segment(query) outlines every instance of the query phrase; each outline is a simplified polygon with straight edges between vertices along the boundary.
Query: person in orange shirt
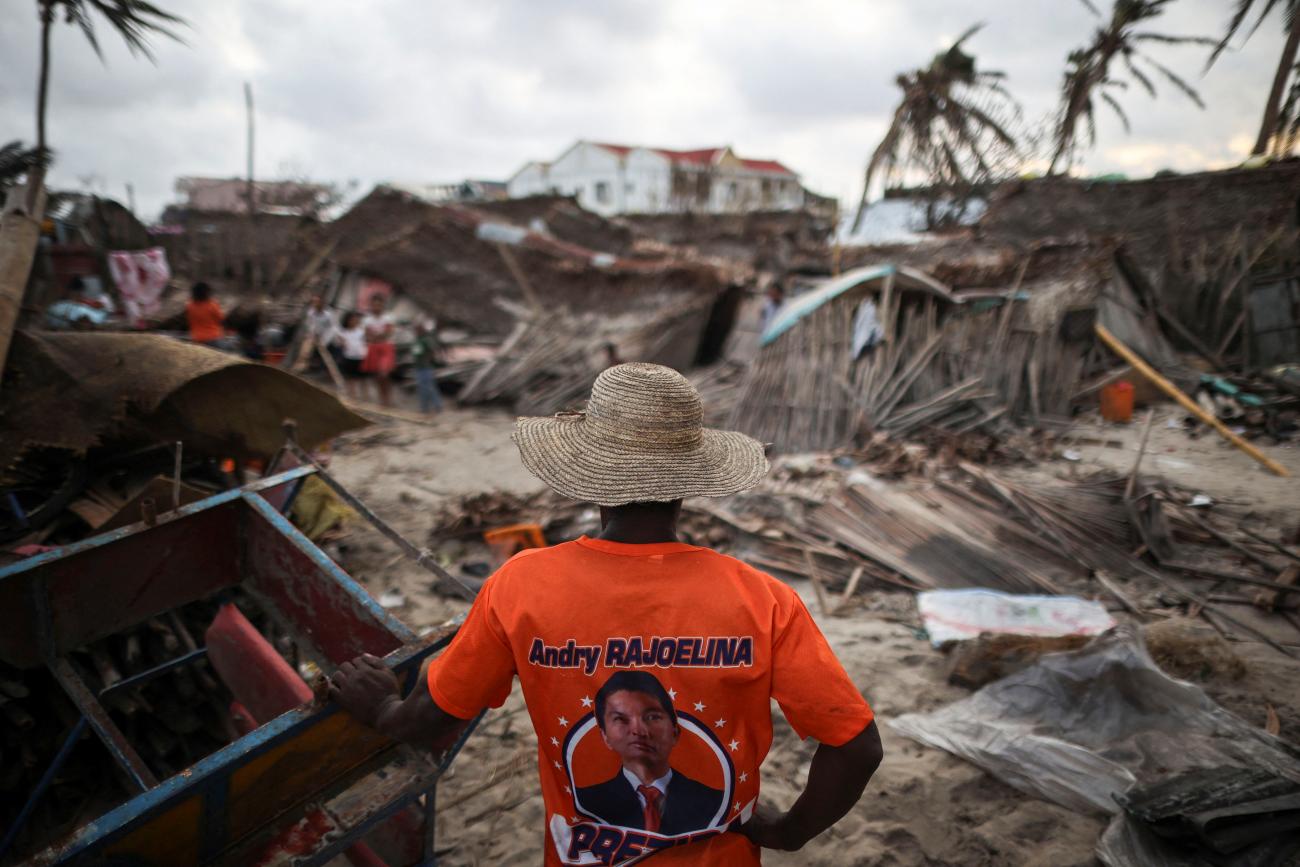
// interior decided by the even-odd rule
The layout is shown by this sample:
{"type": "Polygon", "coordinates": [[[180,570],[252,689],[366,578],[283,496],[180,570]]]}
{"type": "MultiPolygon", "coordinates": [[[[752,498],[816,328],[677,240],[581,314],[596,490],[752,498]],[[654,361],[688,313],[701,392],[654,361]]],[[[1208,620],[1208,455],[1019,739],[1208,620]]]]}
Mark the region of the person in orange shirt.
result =
{"type": "Polygon", "coordinates": [[[211,288],[204,282],[196,282],[191,289],[191,300],[187,303],[186,310],[190,338],[193,342],[211,346],[224,337],[224,315],[219,305],[211,297],[211,288]]]}
{"type": "Polygon", "coordinates": [[[482,709],[503,705],[517,677],[538,739],[540,784],[546,813],[544,864],[627,864],[653,854],[656,864],[756,865],[763,847],[795,851],[839,820],[858,800],[884,755],[872,710],[834,655],[799,596],[789,586],[733,558],[679,541],[676,528],[684,497],[731,495],[756,485],[769,470],[762,445],[744,434],[704,429],[700,396],[686,378],[666,367],[632,362],[609,368],[597,378],[585,412],[519,420],[514,437],[525,466],[559,493],[602,506],[599,536],[520,552],[485,582],[456,638],[428,667],[423,684],[404,698],[384,661],[368,655],[343,664],[331,679],[330,694],[354,717],[392,738],[440,750],[482,709]],[[772,699],[795,731],[818,742],[805,790],[787,811],[760,803],[759,769],[772,742],[772,699]]]}

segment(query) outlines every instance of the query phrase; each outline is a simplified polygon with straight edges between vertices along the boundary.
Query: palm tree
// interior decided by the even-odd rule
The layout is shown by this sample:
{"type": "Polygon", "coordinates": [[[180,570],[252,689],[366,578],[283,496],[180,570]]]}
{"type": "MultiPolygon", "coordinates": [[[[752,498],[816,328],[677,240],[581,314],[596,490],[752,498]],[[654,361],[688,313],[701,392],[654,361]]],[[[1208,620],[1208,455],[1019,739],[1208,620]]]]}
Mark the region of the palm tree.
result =
{"type": "Polygon", "coordinates": [[[154,57],[147,40],[152,34],[160,34],[181,42],[175,33],[168,29],[169,25],[184,25],[186,21],[142,0],[37,0],[41,25],[41,46],[37,106],[37,150],[44,151],[47,147],[45,130],[50,52],[50,34],[57,15],[62,12],[65,22],[79,26],[96,53],[103,59],[103,55],[95,32],[92,13],[102,16],[126,43],[133,55],[141,54],[152,61],[154,57]]]}
{"type": "MultiPolygon", "coordinates": [[[[1287,37],[1266,105],[1252,155],[1267,154],[1271,142],[1277,155],[1289,153],[1300,133],[1300,66],[1297,62],[1297,55],[1300,50],[1300,0],[1285,0],[1283,21],[1287,31],[1287,37]],[[1285,106],[1281,100],[1289,77],[1291,81],[1291,88],[1285,106]]],[[[1236,8],[1223,37],[1214,48],[1207,63],[1207,70],[1227,46],[1230,39],[1237,33],[1256,4],[1254,0],[1237,0],[1236,8]]],[[[1275,7],[1282,5],[1278,0],[1263,0],[1259,16],[1247,37],[1251,36],[1275,7]]]]}
{"type": "MultiPolygon", "coordinates": [[[[1090,45],[1070,52],[1062,90],[1062,102],[1054,130],[1055,148],[1048,174],[1054,174],[1062,159],[1070,163],[1079,146],[1079,121],[1086,122],[1088,143],[1095,143],[1094,99],[1098,98],[1114,110],[1128,132],[1130,128],[1129,118],[1111,91],[1128,88],[1128,82],[1111,76],[1112,64],[1117,60],[1122,62],[1129,75],[1154,98],[1156,91],[1151,72],[1156,72],[1203,109],[1204,104],[1196,90],[1170,69],[1140,50],[1148,43],[1181,44],[1214,44],[1213,40],[1203,37],[1176,36],[1135,30],[1140,24],[1158,17],[1172,0],[1116,0],[1107,25],[1097,29],[1090,45]]],[[[1090,0],[1081,1],[1100,18],[1102,14],[1090,0]]]]}
{"type": "Polygon", "coordinates": [[[865,172],[863,189],[852,230],[858,230],[865,212],[869,188],[878,170],[888,176],[905,167],[922,170],[932,186],[952,188],[973,186],[996,175],[1000,161],[1020,151],[1014,134],[1008,129],[1010,116],[1019,116],[1019,106],[1002,85],[1005,73],[977,69],[975,57],[964,52],[962,45],[984,26],[980,24],[967,29],[948,49],[936,55],[928,66],[897,75],[896,82],[903,93],[887,132],[871,156],[865,172]]]}
{"type": "Polygon", "coordinates": [[[48,153],[36,148],[25,148],[19,140],[0,145],[0,205],[3,205],[6,193],[21,177],[27,174],[34,168],[42,166],[47,162],[48,153]]]}

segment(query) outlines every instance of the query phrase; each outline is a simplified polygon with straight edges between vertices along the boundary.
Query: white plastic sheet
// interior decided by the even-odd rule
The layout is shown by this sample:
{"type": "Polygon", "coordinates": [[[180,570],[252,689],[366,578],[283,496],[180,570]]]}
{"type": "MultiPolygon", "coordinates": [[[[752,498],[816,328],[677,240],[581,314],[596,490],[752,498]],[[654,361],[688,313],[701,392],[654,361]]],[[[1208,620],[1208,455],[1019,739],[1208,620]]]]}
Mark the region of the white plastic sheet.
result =
{"type": "Polygon", "coordinates": [[[984,589],[922,591],[917,597],[917,604],[926,629],[936,646],[948,641],[971,639],[985,632],[1037,636],[1098,635],[1116,625],[1103,605],[1098,602],[1065,596],[1015,595],[984,589]]]}

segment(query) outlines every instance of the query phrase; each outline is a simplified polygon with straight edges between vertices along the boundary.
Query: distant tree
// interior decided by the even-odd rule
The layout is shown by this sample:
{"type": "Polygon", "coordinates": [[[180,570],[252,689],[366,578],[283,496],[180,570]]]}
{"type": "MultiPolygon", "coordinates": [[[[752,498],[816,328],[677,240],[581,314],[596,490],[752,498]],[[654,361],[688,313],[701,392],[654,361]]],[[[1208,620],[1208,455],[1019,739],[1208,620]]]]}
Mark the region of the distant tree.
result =
{"type": "Polygon", "coordinates": [[[963,51],[963,44],[983,27],[982,23],[969,28],[949,48],[935,56],[928,66],[898,75],[895,81],[903,93],[888,129],[868,162],[853,231],[858,229],[863,218],[872,181],[882,170],[887,178],[904,169],[919,170],[929,187],[956,191],[993,180],[1006,156],[1018,154],[1017,139],[1010,129],[1013,118],[1020,116],[1019,106],[1003,86],[1004,73],[977,69],[975,57],[963,51]]]}
{"type": "MultiPolygon", "coordinates": [[[[1079,122],[1086,124],[1088,145],[1095,144],[1095,99],[1105,102],[1117,115],[1128,132],[1131,128],[1129,118],[1112,91],[1128,89],[1129,82],[1112,76],[1112,64],[1117,60],[1122,62],[1129,75],[1153,97],[1157,95],[1151,72],[1158,74],[1203,109],[1204,105],[1198,92],[1179,75],[1140,50],[1147,43],[1213,45],[1215,41],[1206,37],[1176,36],[1150,32],[1136,32],[1138,26],[1161,15],[1172,0],[1115,0],[1110,18],[1103,27],[1097,29],[1090,44],[1069,54],[1062,90],[1062,101],[1054,128],[1054,151],[1048,174],[1054,174],[1063,163],[1068,167],[1080,145],[1079,122]]],[[[1102,17],[1097,7],[1089,0],[1081,0],[1096,16],[1102,17]]]]}
{"type": "Polygon", "coordinates": [[[180,41],[180,37],[167,28],[171,25],[184,25],[186,21],[142,0],[37,0],[41,29],[40,65],[37,102],[37,149],[42,151],[47,147],[46,130],[46,116],[50,59],[50,35],[57,16],[62,13],[65,23],[78,25],[101,60],[103,56],[95,31],[93,18],[95,14],[103,17],[125,42],[133,55],[140,54],[153,61],[154,57],[147,40],[151,35],[158,34],[180,41]]]}
{"type": "MultiPolygon", "coordinates": [[[[1255,155],[1268,153],[1271,145],[1274,154],[1282,155],[1292,152],[1300,135],[1300,65],[1297,61],[1297,55],[1300,50],[1300,0],[1263,0],[1258,5],[1260,12],[1246,39],[1252,36],[1275,7],[1281,7],[1287,36],[1264,111],[1257,139],[1252,151],[1255,155]],[[1291,83],[1286,102],[1281,101],[1289,78],[1291,83]]],[[[1257,5],[1255,0],[1237,0],[1236,8],[1223,37],[1215,46],[1207,63],[1207,69],[1211,66],[1244,24],[1250,13],[1257,5]]]]}

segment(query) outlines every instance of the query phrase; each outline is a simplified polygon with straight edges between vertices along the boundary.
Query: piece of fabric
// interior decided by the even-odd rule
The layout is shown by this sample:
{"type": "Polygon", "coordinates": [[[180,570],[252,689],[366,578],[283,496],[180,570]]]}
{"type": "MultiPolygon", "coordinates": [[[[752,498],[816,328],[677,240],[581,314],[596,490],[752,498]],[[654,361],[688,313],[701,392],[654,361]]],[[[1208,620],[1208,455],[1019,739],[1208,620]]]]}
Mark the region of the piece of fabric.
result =
{"type": "Polygon", "coordinates": [[[138,323],[142,320],[157,313],[161,309],[160,298],[171,275],[164,248],[159,247],[138,251],[111,251],[108,255],[109,271],[122,298],[126,314],[133,321],[138,323]]]}
{"type": "Polygon", "coordinates": [[[378,278],[368,277],[363,280],[358,289],[356,304],[356,309],[363,310],[368,310],[373,298],[377,296],[387,301],[392,296],[392,286],[384,280],[378,278]]]}
{"type": "Polygon", "coordinates": [[[336,492],[316,476],[308,476],[303,483],[290,508],[290,516],[294,524],[312,541],[318,541],[337,526],[357,517],[356,512],[340,498],[336,492]]]}
{"type": "Polygon", "coordinates": [[[392,372],[396,365],[396,349],[394,344],[386,342],[368,344],[365,359],[361,365],[364,372],[378,376],[386,376],[392,372]]]}
{"type": "Polygon", "coordinates": [[[447,650],[428,667],[428,687],[435,702],[448,713],[466,719],[506,701],[517,675],[538,738],[540,780],[546,811],[545,864],[624,864],[653,851],[656,864],[754,865],[759,850],[740,834],[727,832],[750,815],[759,793],[759,768],[773,739],[770,702],[774,698],[797,733],[838,747],[860,733],[873,719],[870,707],[844,671],[797,594],[786,585],[734,559],[703,548],[677,543],[632,545],[586,538],[516,555],[485,583],[466,621],[447,650]],[[670,771],[657,834],[646,829],[644,802],[622,771],[632,771],[642,780],[670,771]]]}
{"type": "Polygon", "coordinates": [[[92,327],[101,325],[109,319],[109,312],[74,300],[63,300],[51,304],[46,310],[46,326],[53,329],[66,329],[87,326],[92,327]]]}
{"type": "Polygon", "coordinates": [[[202,343],[210,343],[224,337],[224,330],[222,324],[224,320],[224,315],[219,305],[213,299],[202,301],[196,301],[192,300],[186,304],[186,313],[189,330],[190,339],[195,342],[202,343]]]}
{"type": "Polygon", "coordinates": [[[884,332],[878,317],[877,307],[872,299],[868,297],[861,302],[855,314],[852,333],[852,352],[855,359],[861,356],[864,351],[880,343],[884,337],[884,332]]]}

